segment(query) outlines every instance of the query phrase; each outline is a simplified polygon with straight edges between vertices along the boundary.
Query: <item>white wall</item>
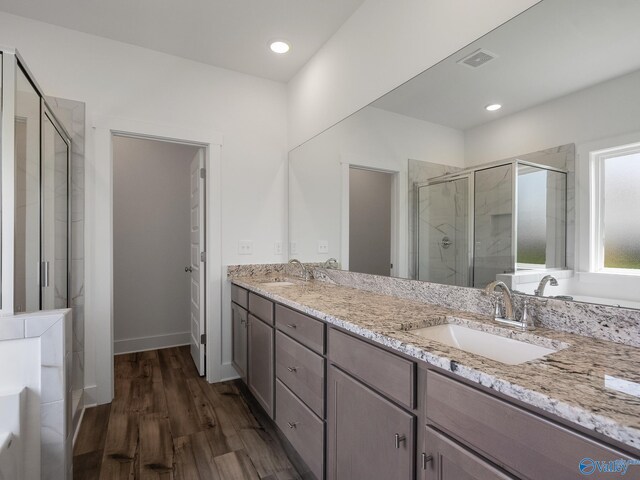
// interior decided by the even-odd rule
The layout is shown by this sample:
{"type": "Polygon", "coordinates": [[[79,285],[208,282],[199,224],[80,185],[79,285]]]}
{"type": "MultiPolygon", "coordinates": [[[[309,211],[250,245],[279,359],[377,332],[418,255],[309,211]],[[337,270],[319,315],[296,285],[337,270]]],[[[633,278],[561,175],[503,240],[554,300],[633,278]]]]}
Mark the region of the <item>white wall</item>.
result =
{"type": "Polygon", "coordinates": [[[113,139],[114,206],[113,210],[114,258],[114,353],[120,353],[187,344],[190,338],[190,275],[184,272],[185,266],[189,265],[190,225],[190,165],[199,148],[187,145],[118,136],[113,139]]]}
{"type": "Polygon", "coordinates": [[[409,158],[462,167],[464,159],[463,132],[372,107],[367,107],[291,152],[290,191],[289,207],[290,215],[290,240],[297,243],[298,252],[291,255],[307,262],[322,261],[334,256],[346,265],[348,244],[344,245],[342,218],[343,209],[349,205],[343,199],[344,165],[355,165],[397,173],[397,187],[394,192],[398,212],[395,244],[399,254],[394,275],[406,276],[408,269],[407,245],[408,219],[407,169],[409,158]],[[317,243],[320,239],[329,241],[329,251],[326,255],[317,253],[317,243]]]}
{"type": "Polygon", "coordinates": [[[383,0],[367,0],[343,25],[289,83],[289,145],[293,148],[366,105],[538,2],[538,0],[484,0],[480,2],[472,0],[405,0],[398,2],[383,0]]]}
{"type": "Polygon", "coordinates": [[[640,80],[640,70],[519,112],[465,131],[465,166],[471,166],[491,162],[570,143],[580,144],[640,130],[640,96],[637,91],[640,80]]]}
{"type": "Polygon", "coordinates": [[[101,277],[102,272],[90,270],[102,253],[92,248],[105,230],[105,224],[95,225],[97,201],[92,195],[97,185],[108,190],[111,178],[96,177],[94,136],[91,128],[95,119],[113,117],[164,126],[166,131],[182,132],[186,130],[219,132],[224,135],[222,154],[222,264],[279,262],[285,257],[274,254],[273,242],[286,239],[286,88],[283,84],[197,63],[176,57],[6,14],[0,12],[0,44],[18,47],[45,94],[84,101],[87,108],[87,224],[86,231],[87,257],[86,364],[85,385],[89,388],[96,383],[97,368],[94,354],[97,342],[104,342],[105,338],[96,338],[96,327],[110,321],[100,306],[110,302],[96,286],[98,281],[110,281],[101,277]],[[238,239],[254,239],[254,255],[241,257],[236,254],[238,239]]]}

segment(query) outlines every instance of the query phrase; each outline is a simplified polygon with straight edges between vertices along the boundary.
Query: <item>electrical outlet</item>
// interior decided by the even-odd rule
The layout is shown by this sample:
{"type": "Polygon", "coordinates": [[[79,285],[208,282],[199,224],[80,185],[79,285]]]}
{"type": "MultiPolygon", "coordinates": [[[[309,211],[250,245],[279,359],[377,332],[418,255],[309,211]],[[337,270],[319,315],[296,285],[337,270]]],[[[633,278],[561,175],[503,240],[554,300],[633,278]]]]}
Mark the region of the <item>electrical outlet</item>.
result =
{"type": "Polygon", "coordinates": [[[318,243],[318,253],[324,254],[328,254],[329,252],[329,248],[328,241],[326,240],[319,240],[318,243]]]}
{"type": "Polygon", "coordinates": [[[298,246],[296,241],[291,241],[290,244],[290,254],[293,255],[297,255],[298,253],[298,246]]]}
{"type": "Polygon", "coordinates": [[[274,247],[274,253],[277,255],[282,255],[282,242],[275,242],[274,247]]]}
{"type": "Polygon", "coordinates": [[[238,244],[238,254],[243,255],[252,255],[253,253],[253,242],[250,240],[240,240],[238,244]]]}

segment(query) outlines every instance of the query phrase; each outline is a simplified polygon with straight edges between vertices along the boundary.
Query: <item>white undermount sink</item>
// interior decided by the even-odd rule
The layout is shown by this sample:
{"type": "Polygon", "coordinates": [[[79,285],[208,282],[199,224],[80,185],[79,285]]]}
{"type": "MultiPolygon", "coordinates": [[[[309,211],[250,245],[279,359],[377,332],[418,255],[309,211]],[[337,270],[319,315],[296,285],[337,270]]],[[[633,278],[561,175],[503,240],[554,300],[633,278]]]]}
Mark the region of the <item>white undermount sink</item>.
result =
{"type": "Polygon", "coordinates": [[[516,365],[544,357],[557,351],[555,350],[490,333],[454,324],[443,324],[414,330],[410,332],[422,337],[474,354],[482,356],[505,364],[516,365]]]}

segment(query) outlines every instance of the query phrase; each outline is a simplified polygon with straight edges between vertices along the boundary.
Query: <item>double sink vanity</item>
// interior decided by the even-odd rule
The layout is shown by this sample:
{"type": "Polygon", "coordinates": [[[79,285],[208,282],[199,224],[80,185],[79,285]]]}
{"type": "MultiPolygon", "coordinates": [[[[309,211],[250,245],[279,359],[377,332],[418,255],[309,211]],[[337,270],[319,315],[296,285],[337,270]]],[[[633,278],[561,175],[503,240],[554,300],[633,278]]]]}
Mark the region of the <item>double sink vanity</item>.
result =
{"type": "MultiPolygon", "coordinates": [[[[554,479],[581,477],[579,463],[586,458],[603,461],[640,458],[640,407],[637,347],[540,327],[530,332],[498,324],[489,316],[337,284],[325,279],[305,281],[292,275],[232,272],[233,363],[251,393],[307,467],[309,478],[340,480],[353,479],[554,479]]],[[[630,465],[626,479],[640,477],[640,465],[630,465]]]]}

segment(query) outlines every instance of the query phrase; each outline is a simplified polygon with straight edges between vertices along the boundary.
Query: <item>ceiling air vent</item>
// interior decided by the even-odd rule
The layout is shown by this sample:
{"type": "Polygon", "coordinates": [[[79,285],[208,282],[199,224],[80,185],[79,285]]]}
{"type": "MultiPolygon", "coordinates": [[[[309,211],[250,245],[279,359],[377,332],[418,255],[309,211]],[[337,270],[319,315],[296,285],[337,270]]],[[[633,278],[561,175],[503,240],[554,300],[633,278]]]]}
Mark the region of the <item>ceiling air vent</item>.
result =
{"type": "Polygon", "coordinates": [[[483,49],[478,49],[462,59],[456,63],[462,64],[470,68],[477,68],[498,57],[493,53],[483,49]]]}

